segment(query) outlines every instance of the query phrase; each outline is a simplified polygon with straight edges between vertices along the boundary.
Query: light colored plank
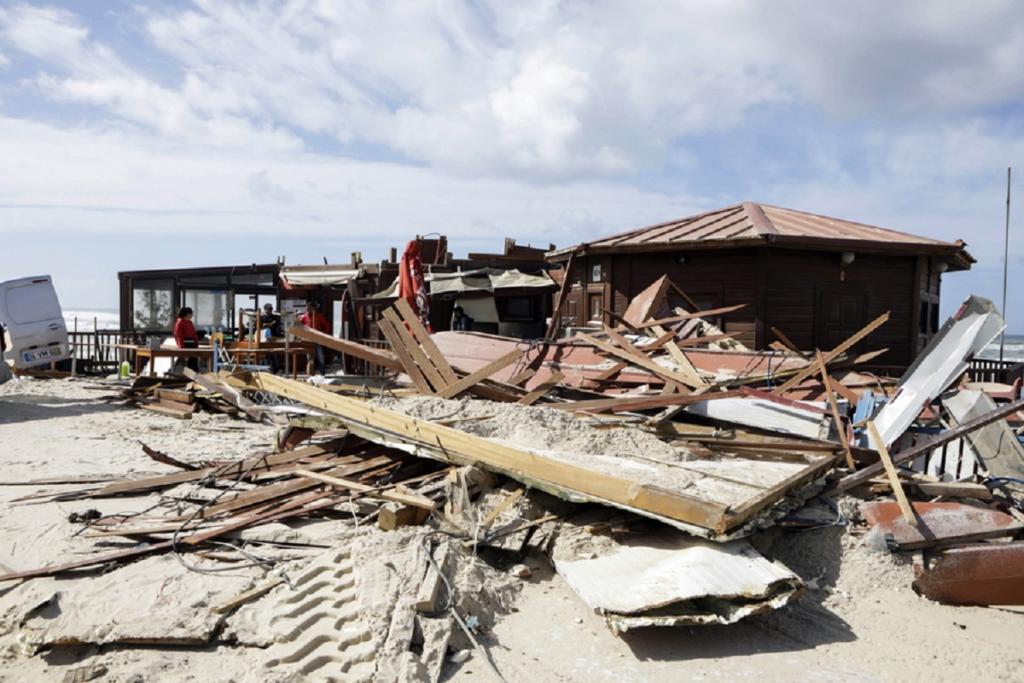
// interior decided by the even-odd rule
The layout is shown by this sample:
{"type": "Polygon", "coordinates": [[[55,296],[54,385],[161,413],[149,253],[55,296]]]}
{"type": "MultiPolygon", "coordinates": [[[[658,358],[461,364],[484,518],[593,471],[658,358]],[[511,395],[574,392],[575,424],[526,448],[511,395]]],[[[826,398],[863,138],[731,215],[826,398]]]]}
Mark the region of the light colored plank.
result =
{"type": "Polygon", "coordinates": [[[414,385],[420,393],[428,395],[433,394],[433,389],[407,350],[404,340],[389,320],[383,318],[377,321],[378,327],[387,340],[398,357],[403,370],[410,378],[414,385]]]}
{"type": "Polygon", "coordinates": [[[534,403],[564,380],[564,376],[561,372],[555,371],[547,381],[538,386],[533,390],[524,396],[518,401],[519,405],[529,406],[534,403]]]}
{"type": "Polygon", "coordinates": [[[362,493],[385,500],[395,502],[414,507],[432,511],[436,508],[435,502],[426,497],[389,490],[381,490],[377,487],[370,486],[362,483],[308,470],[296,470],[294,474],[301,477],[362,493]]]}
{"type": "Polygon", "coordinates": [[[424,350],[406,327],[406,325],[393,309],[386,309],[383,313],[384,317],[390,322],[394,331],[402,343],[403,348],[410,355],[433,388],[435,392],[445,388],[449,384],[432,361],[427,355],[424,350]]]}
{"type": "Polygon", "coordinates": [[[641,357],[605,341],[580,332],[576,337],[630,364],[638,366],[665,380],[676,382],[691,388],[700,388],[693,379],[659,365],[645,356],[641,357]]]}
{"type": "Polygon", "coordinates": [[[504,368],[517,362],[522,358],[525,352],[520,350],[515,350],[491,362],[456,382],[438,391],[437,395],[444,398],[452,398],[465,391],[504,368]]]}
{"type": "Polygon", "coordinates": [[[851,470],[855,468],[852,452],[846,435],[843,421],[841,419],[835,397],[831,387],[831,381],[822,355],[820,349],[816,349],[816,359],[836,429],[837,435],[842,446],[847,465],[851,470]]]}
{"type": "Polygon", "coordinates": [[[458,377],[432,339],[430,334],[423,325],[419,318],[405,299],[400,298],[395,302],[395,306],[408,324],[411,331],[422,346],[426,354],[435,364],[447,383],[453,383],[457,381],[458,377]]]}
{"type": "MultiPolygon", "coordinates": [[[[825,365],[831,362],[841,354],[852,347],[873,331],[889,320],[891,313],[887,311],[823,356],[825,365]]],[[[772,392],[778,395],[783,394],[817,372],[817,364],[811,363],[806,367],[772,392]]]]}
{"type": "Polygon", "coordinates": [[[905,520],[909,524],[916,527],[918,523],[917,517],[907,497],[896,469],[887,448],[878,431],[873,421],[869,420],[866,425],[873,441],[877,446],[880,459],[884,467],[895,497],[905,520]]]}

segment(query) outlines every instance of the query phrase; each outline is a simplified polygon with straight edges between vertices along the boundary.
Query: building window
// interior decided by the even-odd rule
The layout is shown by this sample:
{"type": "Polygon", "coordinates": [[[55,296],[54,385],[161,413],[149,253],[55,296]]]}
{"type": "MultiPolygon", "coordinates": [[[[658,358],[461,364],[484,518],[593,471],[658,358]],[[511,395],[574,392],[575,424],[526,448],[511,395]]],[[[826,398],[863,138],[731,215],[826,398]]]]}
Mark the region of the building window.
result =
{"type": "Polygon", "coordinates": [[[510,321],[525,321],[529,322],[534,320],[534,298],[526,296],[506,297],[504,303],[505,310],[503,320],[510,321]]]}
{"type": "Polygon", "coordinates": [[[140,330],[171,330],[175,314],[173,308],[173,280],[169,279],[162,280],[140,280],[133,283],[132,299],[134,328],[140,330]]]}
{"type": "Polygon", "coordinates": [[[213,331],[233,327],[231,320],[232,307],[229,303],[228,291],[187,290],[184,295],[184,305],[192,308],[194,312],[193,322],[197,329],[207,329],[213,331]]]}
{"type": "Polygon", "coordinates": [[[920,301],[919,320],[919,333],[926,335],[929,333],[930,309],[930,304],[926,301],[920,301]]]}
{"type": "Polygon", "coordinates": [[[603,281],[603,271],[602,264],[596,263],[591,266],[591,282],[599,282],[603,281]]]}
{"type": "Polygon", "coordinates": [[[603,320],[603,295],[598,294],[589,296],[589,320],[603,320]]]}
{"type": "Polygon", "coordinates": [[[939,304],[936,302],[931,304],[930,311],[930,332],[933,334],[937,332],[939,328],[939,304]]]}

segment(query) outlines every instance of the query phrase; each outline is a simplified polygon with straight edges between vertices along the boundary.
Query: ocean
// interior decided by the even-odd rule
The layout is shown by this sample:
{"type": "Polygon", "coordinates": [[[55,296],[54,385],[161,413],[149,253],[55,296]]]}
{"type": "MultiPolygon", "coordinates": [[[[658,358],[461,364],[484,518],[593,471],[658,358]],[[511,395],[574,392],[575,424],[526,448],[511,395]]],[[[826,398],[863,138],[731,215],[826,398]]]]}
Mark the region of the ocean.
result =
{"type": "MultiPolygon", "coordinates": [[[[1024,335],[1018,335],[1006,334],[1004,341],[1004,351],[1003,356],[1004,360],[1019,361],[1024,361],[1024,335]]],[[[999,359],[999,338],[997,337],[994,342],[985,347],[978,357],[988,359],[999,359]]]]}
{"type": "Polygon", "coordinates": [[[63,315],[68,331],[90,332],[94,330],[94,320],[96,329],[103,330],[118,330],[120,326],[120,317],[118,311],[109,309],[73,310],[64,309],[63,315]]]}

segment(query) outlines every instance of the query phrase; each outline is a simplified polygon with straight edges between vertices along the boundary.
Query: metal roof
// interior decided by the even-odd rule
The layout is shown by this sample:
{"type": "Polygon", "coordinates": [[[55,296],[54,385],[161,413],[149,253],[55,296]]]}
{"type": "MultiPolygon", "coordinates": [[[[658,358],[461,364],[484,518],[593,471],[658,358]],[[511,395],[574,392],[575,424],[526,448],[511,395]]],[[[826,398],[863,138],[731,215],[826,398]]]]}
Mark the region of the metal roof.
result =
{"type": "Polygon", "coordinates": [[[965,242],[947,242],[856,222],[752,202],[745,202],[685,218],[640,228],[606,237],[575,247],[549,252],[548,257],[559,257],[581,247],[589,253],[624,251],[659,251],[671,249],[705,247],[750,246],[767,244],[815,246],[821,248],[857,248],[874,251],[896,251],[906,253],[936,253],[963,254],[963,267],[968,267],[975,260],[964,250],[965,242]]]}

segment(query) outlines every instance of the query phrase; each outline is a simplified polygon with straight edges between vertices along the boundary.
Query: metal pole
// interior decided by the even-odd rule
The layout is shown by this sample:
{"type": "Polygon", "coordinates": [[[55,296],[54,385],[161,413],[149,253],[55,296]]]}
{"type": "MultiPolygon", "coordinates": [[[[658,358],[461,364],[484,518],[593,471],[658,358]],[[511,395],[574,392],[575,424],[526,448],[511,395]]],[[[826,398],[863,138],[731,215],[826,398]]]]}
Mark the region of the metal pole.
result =
{"type": "MultiPolygon", "coordinates": [[[[1007,292],[1008,266],[1008,251],[1009,229],[1010,205],[1011,175],[1012,167],[1008,167],[1007,172],[1007,188],[1004,245],[1004,266],[1003,281],[1002,304],[1002,312],[1005,321],[1007,314],[1006,304],[1007,292]]],[[[1000,336],[1000,347],[999,358],[1001,364],[1004,359],[1005,327],[1000,336]]]]}

